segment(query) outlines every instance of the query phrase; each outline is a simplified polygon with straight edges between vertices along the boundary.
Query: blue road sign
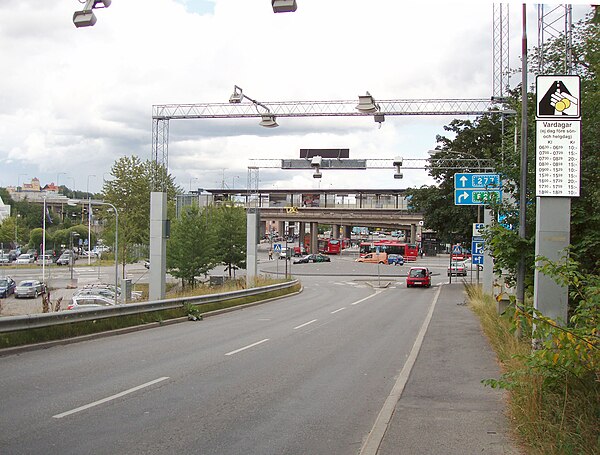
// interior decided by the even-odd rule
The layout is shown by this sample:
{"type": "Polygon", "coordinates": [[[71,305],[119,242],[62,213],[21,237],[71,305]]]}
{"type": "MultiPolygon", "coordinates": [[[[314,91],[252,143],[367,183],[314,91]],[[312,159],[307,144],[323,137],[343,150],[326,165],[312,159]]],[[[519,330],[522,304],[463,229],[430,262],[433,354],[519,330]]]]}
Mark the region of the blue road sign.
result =
{"type": "Polygon", "coordinates": [[[472,257],[472,263],[475,264],[483,265],[484,263],[484,256],[482,255],[477,255],[473,254],[472,257]]]}
{"type": "Polygon", "coordinates": [[[472,255],[483,255],[484,251],[484,241],[478,241],[474,240],[471,245],[471,249],[472,255]]]}
{"type": "Polygon", "coordinates": [[[274,252],[281,252],[282,250],[282,245],[280,244],[274,244],[273,247],[274,252]]]}
{"type": "Polygon", "coordinates": [[[502,198],[502,190],[487,190],[465,189],[456,189],[454,195],[455,205],[486,205],[492,203],[500,202],[502,198]]]}
{"type": "Polygon", "coordinates": [[[455,189],[477,189],[500,188],[500,178],[499,174],[465,173],[457,173],[454,175],[455,189]]]}

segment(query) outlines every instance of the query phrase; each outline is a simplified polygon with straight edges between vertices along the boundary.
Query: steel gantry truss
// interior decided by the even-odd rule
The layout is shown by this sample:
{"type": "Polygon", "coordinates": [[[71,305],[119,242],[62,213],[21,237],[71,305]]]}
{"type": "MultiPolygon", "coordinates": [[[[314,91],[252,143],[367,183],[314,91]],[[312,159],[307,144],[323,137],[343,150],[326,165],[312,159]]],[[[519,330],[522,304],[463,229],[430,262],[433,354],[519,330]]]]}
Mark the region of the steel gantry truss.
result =
{"type": "Polygon", "coordinates": [[[509,48],[509,4],[494,3],[493,8],[493,99],[498,100],[502,100],[508,95],[510,71],[509,48]]]}
{"type": "Polygon", "coordinates": [[[538,70],[542,75],[545,63],[544,58],[544,47],[552,40],[560,38],[564,45],[564,64],[563,68],[564,74],[572,74],[573,69],[572,48],[572,5],[568,4],[556,5],[546,5],[540,4],[538,7],[538,45],[540,56],[539,66],[538,70]]]}
{"type": "MultiPolygon", "coordinates": [[[[170,120],[189,119],[261,118],[262,114],[256,108],[255,103],[201,103],[197,104],[170,104],[153,106],[152,143],[152,160],[160,167],[168,168],[168,141],[170,120]]],[[[398,99],[394,100],[378,100],[376,116],[450,115],[455,116],[482,115],[488,113],[501,113],[500,108],[489,99],[398,99]]],[[[282,118],[291,117],[327,117],[340,116],[345,117],[374,116],[374,112],[362,112],[357,109],[357,100],[347,100],[343,101],[309,101],[265,102],[260,104],[267,105],[274,116],[282,118]]],[[[157,174],[153,186],[156,191],[163,191],[166,183],[158,177],[168,173],[157,174]]]]}

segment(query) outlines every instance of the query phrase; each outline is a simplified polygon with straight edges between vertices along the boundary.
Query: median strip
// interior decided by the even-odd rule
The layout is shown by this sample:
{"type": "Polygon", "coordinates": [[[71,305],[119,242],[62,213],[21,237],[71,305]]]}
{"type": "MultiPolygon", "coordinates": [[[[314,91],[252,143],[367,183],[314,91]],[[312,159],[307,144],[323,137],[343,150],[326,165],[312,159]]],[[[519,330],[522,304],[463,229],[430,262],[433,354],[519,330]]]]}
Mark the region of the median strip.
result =
{"type": "Polygon", "coordinates": [[[170,378],[168,377],[162,377],[124,391],[119,393],[94,402],[59,414],[58,414],[51,417],[59,419],[76,413],[99,405],[116,399],[139,390],[150,386],[163,381],[170,378]]]}

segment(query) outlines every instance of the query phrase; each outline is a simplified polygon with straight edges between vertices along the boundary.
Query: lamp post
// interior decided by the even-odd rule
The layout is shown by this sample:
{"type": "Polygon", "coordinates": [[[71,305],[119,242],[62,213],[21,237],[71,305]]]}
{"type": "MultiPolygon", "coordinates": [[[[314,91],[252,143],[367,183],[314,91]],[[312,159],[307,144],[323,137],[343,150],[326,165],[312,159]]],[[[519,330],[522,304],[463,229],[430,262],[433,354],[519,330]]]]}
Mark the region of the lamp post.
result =
{"type": "Polygon", "coordinates": [[[73,270],[75,257],[74,252],[74,237],[79,237],[78,233],[74,231],[70,231],[70,262],[69,260],[70,267],[70,275],[71,283],[73,280],[73,270]]]}
{"type": "Polygon", "coordinates": [[[96,175],[88,175],[87,177],[87,181],[86,192],[88,196],[88,265],[91,265],[91,221],[92,217],[91,204],[91,196],[89,192],[89,181],[90,177],[96,177],[96,175]]]}
{"type": "MultiPolygon", "coordinates": [[[[116,207],[111,203],[103,201],[91,201],[91,205],[105,205],[110,206],[113,210],[115,214],[115,243],[114,247],[115,265],[115,288],[114,295],[115,293],[114,301],[116,306],[118,303],[117,289],[118,287],[118,212],[116,207]]],[[[81,201],[74,199],[70,199],[67,203],[72,206],[76,205],[81,201]]]]}

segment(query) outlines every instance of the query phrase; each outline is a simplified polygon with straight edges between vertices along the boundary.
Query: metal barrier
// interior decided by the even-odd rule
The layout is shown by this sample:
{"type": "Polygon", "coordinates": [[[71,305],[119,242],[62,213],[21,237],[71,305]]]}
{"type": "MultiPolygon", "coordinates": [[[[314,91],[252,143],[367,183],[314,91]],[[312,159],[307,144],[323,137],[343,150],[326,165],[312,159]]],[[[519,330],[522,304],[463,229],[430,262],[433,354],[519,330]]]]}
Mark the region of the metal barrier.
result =
{"type": "Polygon", "coordinates": [[[182,308],[185,304],[200,305],[229,301],[234,299],[264,294],[274,291],[291,288],[298,284],[297,279],[289,282],[242,290],[224,293],[190,297],[185,297],[138,303],[133,303],[108,307],[104,307],[52,313],[32,314],[34,315],[0,317],[0,333],[10,332],[65,324],[73,322],[88,321],[113,317],[147,313],[164,310],[182,308]]]}

